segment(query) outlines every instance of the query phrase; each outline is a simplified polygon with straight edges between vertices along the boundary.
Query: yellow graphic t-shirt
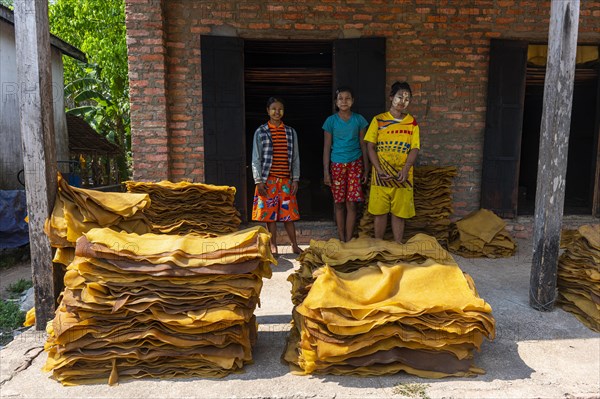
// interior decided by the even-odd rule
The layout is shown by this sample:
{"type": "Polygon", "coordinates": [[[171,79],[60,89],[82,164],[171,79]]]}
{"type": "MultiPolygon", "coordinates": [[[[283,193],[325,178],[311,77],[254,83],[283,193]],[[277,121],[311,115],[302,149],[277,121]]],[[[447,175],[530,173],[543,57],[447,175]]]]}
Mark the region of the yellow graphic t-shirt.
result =
{"type": "MultiPolygon", "coordinates": [[[[385,112],[374,117],[370,124],[365,136],[365,141],[376,144],[376,149],[382,169],[388,174],[396,177],[405,164],[409,151],[414,148],[420,149],[419,131],[419,127],[415,119],[409,113],[401,120],[393,117],[390,112],[385,112]]],[[[403,187],[397,180],[381,181],[378,177],[374,167],[372,173],[372,185],[391,187],[403,187]]],[[[412,168],[409,172],[407,183],[403,186],[412,190],[413,182],[413,171],[412,168]]]]}

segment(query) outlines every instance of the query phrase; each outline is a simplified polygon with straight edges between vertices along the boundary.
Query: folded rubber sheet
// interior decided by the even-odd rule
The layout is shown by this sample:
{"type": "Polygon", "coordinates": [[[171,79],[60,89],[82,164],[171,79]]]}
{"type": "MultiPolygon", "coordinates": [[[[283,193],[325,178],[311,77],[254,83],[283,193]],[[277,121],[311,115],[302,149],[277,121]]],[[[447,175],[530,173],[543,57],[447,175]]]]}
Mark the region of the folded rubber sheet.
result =
{"type": "Polygon", "coordinates": [[[135,232],[141,234],[151,231],[148,222],[140,211],[149,206],[150,200],[148,194],[139,194],[104,192],[73,187],[68,185],[59,173],[57,195],[51,216],[46,221],[44,229],[53,247],[74,247],[77,239],[84,233],[94,228],[109,227],[118,231],[135,232]]]}
{"type": "Polygon", "coordinates": [[[263,279],[271,276],[270,262],[276,262],[270,252],[269,235],[265,229],[259,226],[232,234],[209,238],[191,234],[186,236],[125,233],[105,228],[91,229],[78,239],[73,261],[69,264],[64,278],[65,286],[55,318],[48,326],[49,339],[44,346],[49,355],[44,370],[53,372],[53,377],[65,385],[106,382],[112,384],[126,378],[221,377],[241,370],[244,365],[252,361],[251,347],[255,341],[257,328],[254,310],[258,303],[263,279]]]}
{"type": "Polygon", "coordinates": [[[208,236],[213,236],[230,233],[237,230],[241,222],[239,211],[234,206],[236,188],[227,186],[218,186],[200,183],[162,181],[157,183],[127,181],[126,184],[128,192],[148,194],[151,200],[151,205],[143,211],[150,222],[153,233],[186,234],[191,232],[208,236]]]}
{"type": "Polygon", "coordinates": [[[557,302],[563,309],[572,313],[584,324],[596,332],[600,332],[600,224],[586,225],[580,227],[574,232],[563,234],[565,250],[559,259],[557,275],[558,296],[557,302]]]}
{"type": "Polygon", "coordinates": [[[491,258],[508,257],[514,255],[517,246],[514,240],[505,228],[505,222],[491,211],[485,209],[481,209],[471,213],[462,219],[456,222],[455,227],[451,234],[451,240],[448,247],[451,252],[468,258],[477,257],[487,257],[491,258]]]}
{"type": "MultiPolygon", "coordinates": [[[[423,233],[433,236],[446,245],[449,237],[451,222],[449,218],[452,213],[452,187],[453,179],[457,174],[456,167],[419,166],[414,168],[414,192],[415,216],[406,220],[404,237],[411,237],[419,233],[423,233]]],[[[360,237],[374,237],[374,217],[365,208],[364,213],[360,220],[358,229],[360,237]]],[[[391,240],[393,236],[390,222],[383,238],[391,240]]]]}
{"type": "Polygon", "coordinates": [[[391,374],[402,371],[428,378],[475,375],[485,372],[472,364],[473,351],[480,348],[484,338],[494,339],[495,323],[490,305],[478,296],[473,280],[461,270],[451,257],[437,242],[435,238],[418,233],[406,245],[371,239],[364,243],[361,238],[340,245],[340,251],[334,251],[332,243],[312,242],[301,263],[305,263],[295,274],[312,272],[312,278],[305,296],[293,310],[293,327],[283,357],[296,373],[311,373],[371,375],[391,374]],[[330,249],[326,259],[332,263],[306,265],[306,256],[313,257],[315,252],[322,254],[325,247],[330,249]],[[312,252],[313,245],[319,250],[312,252]]]}

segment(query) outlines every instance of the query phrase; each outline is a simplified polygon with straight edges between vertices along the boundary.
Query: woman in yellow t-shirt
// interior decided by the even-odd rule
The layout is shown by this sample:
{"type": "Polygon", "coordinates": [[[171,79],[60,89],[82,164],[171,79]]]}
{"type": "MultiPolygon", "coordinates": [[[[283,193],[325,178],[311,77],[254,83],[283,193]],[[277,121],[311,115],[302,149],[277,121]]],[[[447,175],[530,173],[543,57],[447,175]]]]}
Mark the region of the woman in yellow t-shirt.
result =
{"type": "Polygon", "coordinates": [[[392,228],[395,241],[401,243],[404,230],[405,219],[413,217],[415,213],[413,194],[413,172],[412,167],[416,160],[420,148],[419,127],[415,119],[406,111],[412,96],[411,88],[407,82],[396,82],[391,86],[390,97],[391,104],[389,111],[375,116],[371,122],[364,139],[367,143],[369,157],[373,166],[368,211],[375,216],[374,223],[374,230],[375,238],[382,239],[386,230],[387,220],[387,214],[391,212],[392,228]]]}

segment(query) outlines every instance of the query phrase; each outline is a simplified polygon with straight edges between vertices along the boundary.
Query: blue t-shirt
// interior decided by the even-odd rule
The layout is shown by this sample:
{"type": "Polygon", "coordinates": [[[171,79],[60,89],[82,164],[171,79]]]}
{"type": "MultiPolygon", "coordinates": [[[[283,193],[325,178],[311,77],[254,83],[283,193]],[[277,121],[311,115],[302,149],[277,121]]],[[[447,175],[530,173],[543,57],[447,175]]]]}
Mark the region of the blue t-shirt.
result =
{"type": "Polygon", "coordinates": [[[324,131],[332,134],[332,148],[330,158],[331,162],[340,163],[346,163],[354,161],[361,157],[362,153],[360,145],[360,131],[367,128],[368,123],[362,115],[355,113],[352,114],[348,121],[345,121],[336,113],[327,118],[322,127],[324,131]]]}

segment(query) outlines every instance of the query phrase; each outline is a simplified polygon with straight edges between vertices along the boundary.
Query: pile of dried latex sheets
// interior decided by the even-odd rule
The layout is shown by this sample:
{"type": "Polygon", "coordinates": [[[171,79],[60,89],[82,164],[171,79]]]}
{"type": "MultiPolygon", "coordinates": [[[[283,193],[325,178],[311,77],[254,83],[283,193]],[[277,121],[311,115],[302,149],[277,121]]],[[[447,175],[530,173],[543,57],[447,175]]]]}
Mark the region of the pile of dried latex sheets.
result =
{"type": "Polygon", "coordinates": [[[367,238],[358,238],[345,243],[333,239],[328,241],[312,241],[310,246],[299,258],[301,266],[289,279],[292,283],[293,325],[283,357],[295,372],[304,373],[374,375],[392,374],[402,370],[408,373],[423,377],[468,376],[485,372],[473,365],[473,350],[479,350],[484,338],[493,339],[495,332],[495,323],[490,305],[478,296],[473,280],[459,268],[448,252],[441,247],[435,238],[419,233],[405,244],[367,238]]]}
{"type": "Polygon", "coordinates": [[[238,229],[241,221],[238,210],[234,207],[235,188],[233,187],[184,182],[174,183],[164,181],[159,183],[139,182],[127,182],[128,193],[103,192],[69,186],[59,173],[57,195],[55,204],[51,217],[46,221],[45,230],[53,247],[58,248],[54,261],[68,266],[74,255],[75,240],[91,228],[108,227],[118,231],[141,234],[151,232],[155,233],[182,234],[192,233],[206,237],[213,237],[234,232],[238,229]]]}
{"type": "Polygon", "coordinates": [[[462,219],[456,222],[451,234],[451,240],[448,247],[451,252],[468,258],[479,257],[487,257],[492,258],[509,257],[514,255],[517,247],[514,240],[506,229],[506,223],[499,217],[489,210],[481,209],[471,213],[462,219]]]}
{"type": "MultiPolygon", "coordinates": [[[[423,233],[433,236],[445,245],[448,241],[451,222],[449,218],[452,213],[452,182],[457,173],[456,167],[421,166],[414,168],[414,191],[415,217],[406,220],[404,237],[411,237],[418,233],[423,233]]],[[[373,237],[374,231],[374,217],[365,209],[359,224],[359,237],[373,237]]],[[[392,239],[391,223],[388,223],[388,227],[384,236],[387,239],[392,239]]]]}
{"type": "Polygon", "coordinates": [[[65,385],[102,382],[116,383],[121,378],[159,377],[164,378],[201,376],[220,377],[239,370],[252,359],[251,348],[256,335],[256,322],[253,313],[259,299],[263,279],[271,276],[270,263],[275,261],[270,253],[269,236],[264,228],[257,227],[215,238],[204,238],[193,235],[158,235],[150,233],[142,235],[119,232],[106,228],[90,230],[77,240],[76,257],[68,267],[65,277],[65,289],[54,320],[48,326],[49,337],[45,347],[49,357],[44,370],[52,371],[55,378],[65,385]]]}
{"type": "Polygon", "coordinates": [[[152,204],[143,212],[149,221],[152,233],[183,234],[194,233],[206,236],[215,236],[230,233],[237,230],[241,222],[239,211],[234,207],[236,187],[218,186],[208,184],[184,182],[173,183],[168,181],[163,181],[158,183],[127,181],[126,186],[129,193],[148,194],[152,204]]]}
{"type": "Polygon", "coordinates": [[[74,258],[75,243],[84,233],[94,228],[110,227],[118,231],[141,234],[150,232],[149,223],[142,210],[150,206],[150,200],[148,194],[128,194],[91,190],[72,187],[58,174],[58,182],[57,193],[53,210],[51,216],[46,220],[44,228],[52,246],[57,249],[53,262],[68,266],[74,258]]]}
{"type": "Polygon", "coordinates": [[[596,332],[600,332],[600,224],[581,226],[570,235],[569,239],[564,242],[565,250],[559,258],[558,269],[558,303],[564,309],[574,314],[584,324],[596,332]]]}
{"type": "Polygon", "coordinates": [[[148,194],[90,192],[70,187],[59,177],[58,205],[45,227],[54,245],[74,246],[71,260],[66,262],[65,287],[54,320],[47,325],[49,337],[45,347],[49,357],[44,369],[65,385],[102,382],[116,383],[120,378],[156,377],[161,378],[201,376],[220,377],[239,370],[252,359],[251,346],[255,340],[257,327],[254,314],[262,286],[262,279],[271,277],[270,263],[275,261],[270,251],[269,235],[263,227],[257,227],[216,237],[208,237],[198,234],[172,235],[148,233],[147,223],[136,223],[145,218],[138,210],[148,206],[148,194]]]}

